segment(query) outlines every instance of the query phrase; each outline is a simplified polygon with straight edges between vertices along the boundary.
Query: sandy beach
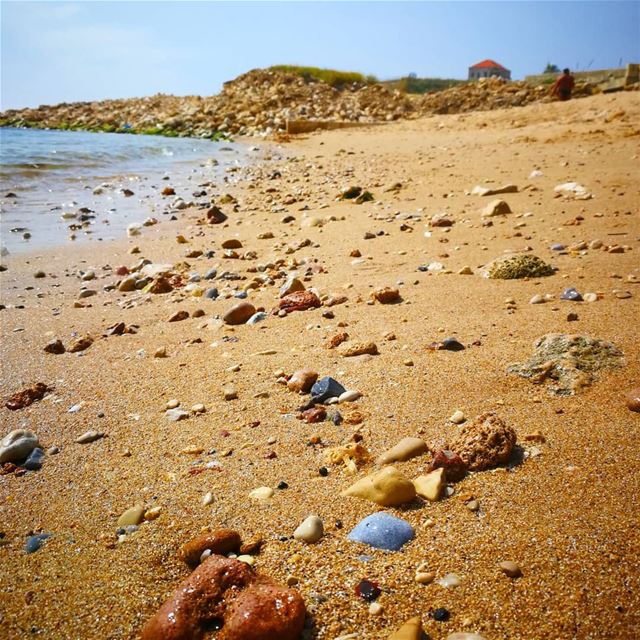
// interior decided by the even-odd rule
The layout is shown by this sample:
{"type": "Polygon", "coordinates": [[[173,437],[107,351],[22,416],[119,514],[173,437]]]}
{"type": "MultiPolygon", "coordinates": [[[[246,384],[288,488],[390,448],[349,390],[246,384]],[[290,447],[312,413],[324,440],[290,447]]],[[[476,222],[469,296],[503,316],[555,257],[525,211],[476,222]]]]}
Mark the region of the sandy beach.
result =
{"type": "MultiPolygon", "coordinates": [[[[0,637],[133,639],[190,571],[176,554],[181,545],[205,531],[228,528],[264,541],[253,568],[298,591],[308,608],[303,639],[386,639],[408,619],[419,615],[429,639],[440,640],[455,632],[476,633],[488,640],[629,639],[640,635],[640,458],[638,454],[640,415],[625,406],[625,393],[640,385],[640,211],[640,105],[635,91],[498,111],[436,116],[258,143],[268,160],[234,171],[234,184],[218,183],[207,192],[228,218],[223,224],[207,224],[204,210],[186,209],[133,237],[2,257],[2,436],[15,429],[33,430],[46,453],[41,470],[0,475],[0,637]],[[406,436],[419,437],[437,452],[463,428],[448,419],[459,409],[467,420],[492,411],[516,431],[519,445],[507,464],[468,475],[437,501],[416,500],[386,509],[366,500],[340,495],[356,480],[379,469],[373,460],[406,436]],[[618,366],[597,371],[593,384],[565,397],[506,370],[531,358],[536,340],[547,334],[581,335],[613,343],[624,355],[618,366]],[[308,399],[289,390],[281,378],[307,368],[363,395],[335,406],[344,422],[305,423],[297,411],[308,399]],[[413,526],[416,537],[395,553],[346,540],[359,520],[379,510],[398,516],[413,526]],[[117,267],[131,268],[142,259],[175,266],[172,292],[118,291],[117,267]],[[548,277],[505,280],[482,277],[483,267],[510,252],[535,255],[558,270],[548,277]],[[324,302],[321,307],[278,316],[279,287],[293,273],[324,302]],[[229,326],[221,320],[241,290],[270,316],[254,325],[229,326]],[[372,455],[354,474],[325,458],[329,449],[355,440],[372,455]],[[10,395],[39,381],[52,389],[40,400],[13,412],[4,406],[10,395]],[[341,331],[349,335],[346,344],[374,342],[379,355],[344,356],[326,342],[341,331]],[[292,538],[294,530],[311,513],[323,519],[325,535],[313,545],[292,538]],[[135,504],[152,513],[135,531],[119,536],[117,518],[135,504]],[[66,346],[88,334],[94,343],[80,353],[46,354],[44,346],[57,337],[66,346]],[[374,609],[354,591],[363,578],[377,583],[382,592],[374,609]],[[402,301],[389,305],[371,301],[372,290],[397,286],[402,301]],[[336,198],[352,185],[370,191],[374,199],[360,204],[336,198]],[[469,193],[477,185],[494,188],[515,184],[518,191],[485,197],[469,193]],[[512,213],[487,217],[480,213],[494,199],[506,200],[512,213]],[[167,403],[174,398],[189,415],[176,423],[166,418],[167,403]],[[428,345],[455,336],[465,350],[431,350],[428,345]],[[415,582],[416,567],[424,563],[436,577],[429,585],[415,582]],[[52,534],[35,553],[24,552],[28,536],[52,534]],[[592,302],[560,299],[569,287],[598,298],[592,302]],[[218,299],[194,296],[185,285],[194,272],[193,290],[219,289],[218,299]],[[523,575],[509,578],[497,564],[514,561],[523,575]],[[224,241],[239,239],[238,258],[225,257],[224,241]],[[249,493],[260,486],[275,490],[268,500],[254,500],[249,493]],[[75,440],[90,429],[104,435],[85,445],[75,440]],[[579,194],[554,190],[571,181],[585,187],[579,194]],[[108,328],[122,321],[133,332],[110,336],[108,328]],[[449,573],[460,578],[456,589],[438,584],[449,573]],[[452,222],[446,228],[429,224],[436,213],[452,222]],[[186,320],[168,322],[177,311],[190,312],[186,320]],[[441,622],[432,615],[440,607],[450,614],[441,622]],[[203,275],[214,267],[218,274],[209,282],[203,275]],[[230,386],[238,397],[224,399],[230,386]],[[80,279],[90,269],[96,279],[80,279]],[[529,304],[536,294],[547,301],[529,304]]],[[[433,455],[427,453],[394,465],[409,480],[426,472],[433,455]]]]}

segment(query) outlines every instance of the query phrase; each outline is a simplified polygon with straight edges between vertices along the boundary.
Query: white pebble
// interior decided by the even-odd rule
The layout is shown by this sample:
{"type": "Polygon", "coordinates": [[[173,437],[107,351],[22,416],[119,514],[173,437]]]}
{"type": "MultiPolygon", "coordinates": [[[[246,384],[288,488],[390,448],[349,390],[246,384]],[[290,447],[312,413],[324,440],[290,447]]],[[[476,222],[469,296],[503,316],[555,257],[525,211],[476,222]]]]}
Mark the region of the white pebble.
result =
{"type": "Polygon", "coordinates": [[[451,573],[447,573],[444,577],[437,581],[439,585],[440,585],[446,588],[454,588],[460,586],[462,583],[462,579],[458,575],[451,573]]]}
{"type": "Polygon", "coordinates": [[[456,410],[449,419],[449,421],[455,424],[460,424],[465,421],[466,417],[465,419],[464,413],[460,410],[456,410]]]}

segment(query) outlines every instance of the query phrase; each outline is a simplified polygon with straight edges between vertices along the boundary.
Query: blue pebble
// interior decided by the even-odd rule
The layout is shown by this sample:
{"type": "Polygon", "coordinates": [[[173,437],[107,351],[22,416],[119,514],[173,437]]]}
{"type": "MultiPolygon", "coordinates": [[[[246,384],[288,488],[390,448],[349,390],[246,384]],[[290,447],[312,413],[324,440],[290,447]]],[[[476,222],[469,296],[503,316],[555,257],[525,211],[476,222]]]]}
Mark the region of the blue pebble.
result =
{"type": "Polygon", "coordinates": [[[45,540],[49,538],[52,534],[45,533],[33,535],[28,537],[26,542],[25,549],[26,553],[29,554],[33,553],[39,550],[45,540]]]}
{"type": "Polygon", "coordinates": [[[216,300],[219,295],[218,289],[214,287],[215,288],[211,288],[207,289],[204,295],[204,298],[216,300]]]}
{"type": "Polygon", "coordinates": [[[326,376],[317,381],[311,388],[311,395],[314,402],[323,402],[330,398],[339,396],[347,390],[338,382],[334,379],[328,376],[326,376]]]}
{"type": "Polygon", "coordinates": [[[256,312],[256,313],[252,315],[246,323],[248,325],[254,325],[268,318],[268,314],[265,312],[256,312]]]}
{"type": "Polygon", "coordinates": [[[44,452],[41,448],[35,447],[32,451],[26,460],[21,466],[30,471],[35,471],[41,469],[44,456],[44,452]]]}
{"type": "Polygon", "coordinates": [[[239,291],[234,294],[235,299],[236,298],[243,299],[247,298],[248,295],[246,291],[239,291]]]}
{"type": "Polygon", "coordinates": [[[197,273],[191,273],[189,277],[189,282],[193,283],[198,282],[200,282],[201,278],[201,276],[197,273]]]}
{"type": "Polygon", "coordinates": [[[403,520],[384,512],[380,512],[369,515],[358,523],[347,536],[349,540],[366,544],[376,548],[397,551],[414,537],[414,530],[412,526],[403,520]]]}
{"type": "Polygon", "coordinates": [[[583,301],[582,295],[575,289],[575,288],[572,287],[565,289],[562,293],[560,297],[562,300],[577,301],[583,301]]]}
{"type": "Polygon", "coordinates": [[[566,245],[565,245],[557,243],[550,246],[551,250],[556,251],[562,251],[566,249],[566,245]]]}
{"type": "Polygon", "coordinates": [[[217,275],[217,269],[213,268],[211,268],[205,273],[204,278],[204,279],[209,280],[214,279],[217,275]]]}

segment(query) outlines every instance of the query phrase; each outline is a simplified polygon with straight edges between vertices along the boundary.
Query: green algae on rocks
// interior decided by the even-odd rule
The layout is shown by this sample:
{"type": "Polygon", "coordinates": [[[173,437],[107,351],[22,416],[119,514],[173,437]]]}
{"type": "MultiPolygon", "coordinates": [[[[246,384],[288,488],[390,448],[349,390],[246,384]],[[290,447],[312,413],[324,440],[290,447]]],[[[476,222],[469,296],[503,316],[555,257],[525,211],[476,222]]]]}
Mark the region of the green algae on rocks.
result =
{"type": "Polygon", "coordinates": [[[553,275],[555,271],[554,267],[546,263],[541,259],[534,255],[513,255],[499,258],[490,263],[485,271],[485,276],[494,279],[516,279],[540,277],[553,275]]]}
{"type": "Polygon", "coordinates": [[[529,379],[535,384],[550,382],[549,388],[555,395],[564,396],[574,395],[582,389],[591,385],[598,378],[594,374],[599,370],[621,366],[623,362],[623,353],[612,343],[586,336],[562,334],[546,334],[535,341],[533,355],[527,362],[508,365],[507,372],[529,379]]]}

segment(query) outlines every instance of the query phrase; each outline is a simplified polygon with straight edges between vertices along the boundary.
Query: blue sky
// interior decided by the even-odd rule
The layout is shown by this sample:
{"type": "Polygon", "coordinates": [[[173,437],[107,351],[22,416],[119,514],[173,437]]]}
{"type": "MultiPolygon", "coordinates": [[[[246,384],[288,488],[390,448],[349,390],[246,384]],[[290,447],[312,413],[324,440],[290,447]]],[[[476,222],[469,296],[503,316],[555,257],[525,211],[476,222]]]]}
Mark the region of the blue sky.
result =
{"type": "Polygon", "coordinates": [[[14,2],[2,0],[0,7],[1,31],[1,109],[83,100],[150,95],[159,92],[181,95],[218,93],[223,82],[253,68],[282,63],[310,65],[360,71],[386,80],[413,72],[420,76],[465,78],[470,65],[489,57],[511,69],[514,80],[541,71],[547,62],[582,69],[606,68],[640,61],[640,2],[543,2],[177,2],[14,2]]]}

